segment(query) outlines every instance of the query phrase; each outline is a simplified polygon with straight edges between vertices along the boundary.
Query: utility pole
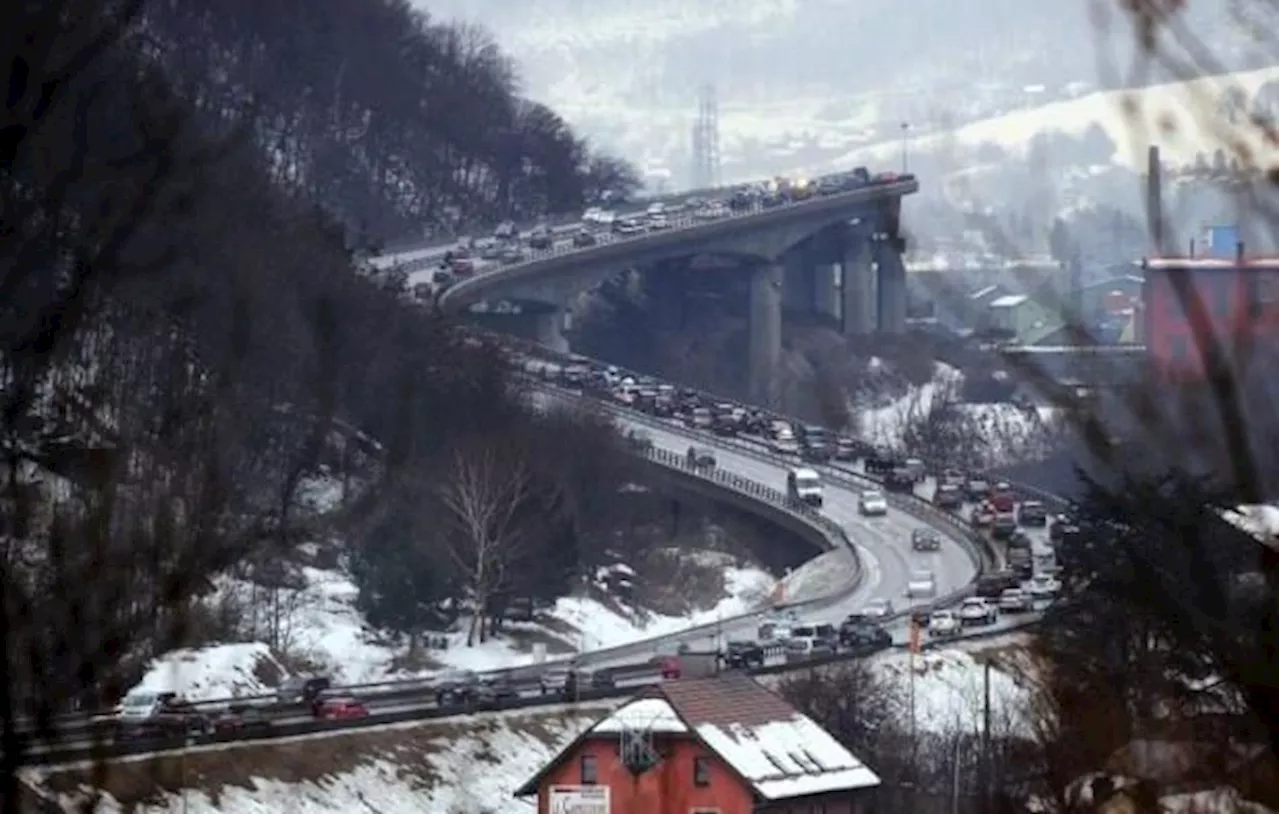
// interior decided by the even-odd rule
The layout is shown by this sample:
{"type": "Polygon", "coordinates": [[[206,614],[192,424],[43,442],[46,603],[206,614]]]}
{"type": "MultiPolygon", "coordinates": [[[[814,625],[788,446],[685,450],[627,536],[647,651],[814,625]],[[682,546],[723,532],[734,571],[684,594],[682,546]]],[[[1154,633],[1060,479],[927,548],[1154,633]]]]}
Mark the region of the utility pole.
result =
{"type": "Polygon", "coordinates": [[[902,135],[902,156],[902,174],[908,174],[908,137],[909,123],[904,121],[900,124],[902,135]]]}
{"type": "Polygon", "coordinates": [[[720,144],[718,124],[718,105],[714,86],[706,83],[699,92],[697,117],[693,126],[691,143],[692,163],[692,186],[696,189],[704,189],[718,187],[720,183],[720,144]]]}
{"type": "Polygon", "coordinates": [[[991,665],[989,661],[984,664],[983,677],[983,715],[982,744],[980,780],[981,784],[979,792],[984,811],[990,796],[991,718],[991,665]]]}

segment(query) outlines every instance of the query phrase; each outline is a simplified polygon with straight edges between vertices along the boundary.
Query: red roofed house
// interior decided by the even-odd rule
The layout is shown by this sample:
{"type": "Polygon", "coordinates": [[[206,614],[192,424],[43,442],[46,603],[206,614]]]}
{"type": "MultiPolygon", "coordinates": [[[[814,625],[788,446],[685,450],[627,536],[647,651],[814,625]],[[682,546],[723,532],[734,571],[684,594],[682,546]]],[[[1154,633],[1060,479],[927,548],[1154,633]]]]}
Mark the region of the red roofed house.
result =
{"type": "Polygon", "coordinates": [[[579,736],[535,776],[515,792],[518,797],[537,795],[537,814],[859,814],[864,811],[863,797],[881,783],[876,774],[812,720],[744,674],[726,674],[714,678],[668,681],[645,690],[579,736]]]}

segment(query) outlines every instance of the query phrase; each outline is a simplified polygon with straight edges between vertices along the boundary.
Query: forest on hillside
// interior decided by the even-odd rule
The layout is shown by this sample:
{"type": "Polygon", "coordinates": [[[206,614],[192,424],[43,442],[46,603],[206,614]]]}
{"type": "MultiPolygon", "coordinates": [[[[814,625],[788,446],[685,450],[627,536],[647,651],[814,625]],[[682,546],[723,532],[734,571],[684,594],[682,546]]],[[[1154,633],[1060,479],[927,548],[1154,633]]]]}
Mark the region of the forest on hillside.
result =
{"type": "MultiPolygon", "coordinates": [[[[391,544],[428,517],[457,519],[480,498],[438,489],[443,473],[520,474],[489,490],[487,511],[541,519],[521,540],[520,552],[545,567],[525,572],[527,592],[554,591],[575,567],[622,459],[611,427],[588,416],[531,413],[510,381],[500,350],[465,338],[449,321],[407,302],[401,282],[355,274],[352,251],[406,230],[448,230],[461,223],[576,209],[606,188],[625,189],[635,176],[623,162],[594,152],[552,111],[521,98],[515,68],[481,30],[436,22],[397,0],[337,0],[222,5],[202,0],[19,0],[0,11],[0,44],[10,96],[0,116],[0,514],[3,663],[0,704],[6,782],[0,810],[14,810],[13,772],[25,744],[16,724],[108,700],[131,668],[191,637],[193,604],[228,567],[265,569],[324,522],[373,543],[357,557],[375,606],[380,572],[403,567],[406,550],[391,544]],[[309,477],[356,469],[367,487],[335,517],[300,510],[298,494],[309,477]]],[[[493,593],[458,521],[436,523],[453,534],[418,537],[416,604],[388,623],[418,625],[440,597],[493,593]]]]}

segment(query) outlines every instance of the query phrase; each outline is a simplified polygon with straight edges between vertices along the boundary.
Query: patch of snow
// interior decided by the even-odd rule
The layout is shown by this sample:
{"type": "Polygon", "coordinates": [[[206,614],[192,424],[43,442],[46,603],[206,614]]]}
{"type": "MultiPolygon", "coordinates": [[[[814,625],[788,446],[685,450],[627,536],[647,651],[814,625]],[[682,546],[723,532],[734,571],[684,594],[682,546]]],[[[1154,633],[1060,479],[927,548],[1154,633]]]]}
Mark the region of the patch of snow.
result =
{"type": "MultiPolygon", "coordinates": [[[[885,652],[871,659],[870,664],[892,693],[894,702],[907,719],[911,716],[913,695],[915,726],[920,731],[940,734],[981,732],[983,724],[985,665],[978,662],[971,653],[956,649],[943,649],[912,655],[901,651],[885,652]]],[[[1025,733],[1027,724],[1022,712],[1030,708],[1031,690],[1009,674],[992,665],[989,673],[993,730],[1000,734],[1025,733]]]]}
{"type": "MultiPolygon", "coordinates": [[[[1258,70],[1157,85],[1135,90],[1104,91],[1018,111],[953,128],[946,125],[930,134],[909,138],[905,146],[911,155],[947,153],[959,146],[974,148],[990,143],[1023,155],[1038,135],[1060,133],[1079,138],[1097,124],[1116,146],[1113,162],[1139,172],[1145,171],[1148,145],[1159,145],[1163,160],[1186,165],[1194,161],[1197,153],[1210,153],[1221,147],[1229,155],[1253,156],[1253,166],[1269,166],[1276,161],[1276,144],[1267,143],[1264,128],[1231,125],[1216,113],[1214,103],[1225,89],[1236,85],[1251,99],[1263,84],[1280,76],[1280,68],[1266,68],[1258,70]]],[[[832,161],[824,163],[824,167],[841,168],[872,161],[891,164],[905,149],[902,138],[859,147],[832,161]]]]}
{"type": "Polygon", "coordinates": [[[696,612],[686,617],[671,617],[648,613],[629,618],[594,599],[586,597],[566,597],[558,600],[550,615],[574,627],[579,633],[576,644],[581,651],[609,648],[676,632],[685,628],[714,623],[718,620],[748,613],[760,606],[767,599],[776,583],[771,576],[759,569],[735,567],[726,569],[724,575],[727,596],[710,609],[696,612]]]}
{"type": "Polygon", "coordinates": [[[1280,506],[1264,504],[1260,505],[1241,505],[1234,511],[1224,512],[1224,518],[1241,529],[1263,541],[1275,546],[1277,542],[1277,537],[1280,533],[1280,506]]]}
{"type": "MultiPolygon", "coordinates": [[[[682,618],[642,612],[627,615],[598,601],[579,597],[563,598],[541,614],[549,618],[550,625],[507,621],[502,635],[466,646],[466,620],[461,620],[452,632],[426,634],[434,646],[423,648],[422,654],[430,663],[420,667],[406,667],[399,663],[408,652],[407,640],[370,628],[356,604],[359,589],[345,572],[308,567],[300,569],[307,586],[301,590],[281,590],[281,649],[344,684],[363,684],[424,675],[444,669],[463,669],[481,672],[532,664],[541,656],[531,647],[519,647],[516,642],[522,635],[562,642],[567,650],[587,651],[617,646],[746,613],[765,601],[776,583],[771,575],[754,567],[726,566],[726,559],[708,554],[706,562],[722,566],[726,596],[712,608],[682,618]],[[578,633],[563,631],[563,624],[574,628],[578,633]]],[[[222,596],[234,596],[243,608],[253,606],[253,585],[233,580],[222,580],[222,596]]],[[[633,570],[624,565],[604,569],[615,582],[629,580],[633,570]]],[[[248,637],[266,637],[265,628],[247,631],[248,637]]],[[[258,588],[257,604],[264,602],[265,589],[258,588]]]]}
{"type": "Polygon", "coordinates": [[[326,475],[304,478],[299,484],[297,491],[297,502],[304,507],[318,513],[326,513],[337,509],[341,504],[344,494],[343,484],[341,479],[326,475]]]}
{"type": "Polygon", "coordinates": [[[734,724],[724,727],[712,724],[698,725],[697,732],[709,748],[727,762],[739,774],[751,782],[762,796],[769,800],[785,799],[834,791],[868,788],[880,785],[878,776],[816,723],[804,715],[797,714],[789,721],[773,721],[753,726],[734,724]]]}
{"type": "Polygon", "coordinates": [[[1236,789],[1225,787],[1216,789],[1162,796],[1158,801],[1161,811],[1167,814],[1274,814],[1273,810],[1263,805],[1246,800],[1236,789]]]}
{"type": "Polygon", "coordinates": [[[848,549],[841,548],[826,552],[796,568],[778,581],[771,597],[775,604],[789,604],[831,595],[850,579],[856,564],[848,549]]]}
{"type": "Polygon", "coordinates": [[[242,643],[176,650],[154,660],[144,676],[134,689],[178,693],[193,701],[268,694],[276,681],[288,673],[263,643],[242,643]]]}

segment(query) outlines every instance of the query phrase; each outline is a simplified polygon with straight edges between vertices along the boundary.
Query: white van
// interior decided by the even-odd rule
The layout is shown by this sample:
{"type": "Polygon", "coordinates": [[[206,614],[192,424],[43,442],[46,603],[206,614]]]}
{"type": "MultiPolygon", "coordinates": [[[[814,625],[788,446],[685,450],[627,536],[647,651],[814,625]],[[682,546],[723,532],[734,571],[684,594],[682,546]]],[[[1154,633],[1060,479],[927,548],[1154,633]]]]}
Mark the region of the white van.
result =
{"type": "Polygon", "coordinates": [[[787,493],[790,501],[802,502],[815,507],[821,507],[823,503],[823,491],[821,479],[817,471],[806,467],[789,469],[787,480],[787,493]]]}

